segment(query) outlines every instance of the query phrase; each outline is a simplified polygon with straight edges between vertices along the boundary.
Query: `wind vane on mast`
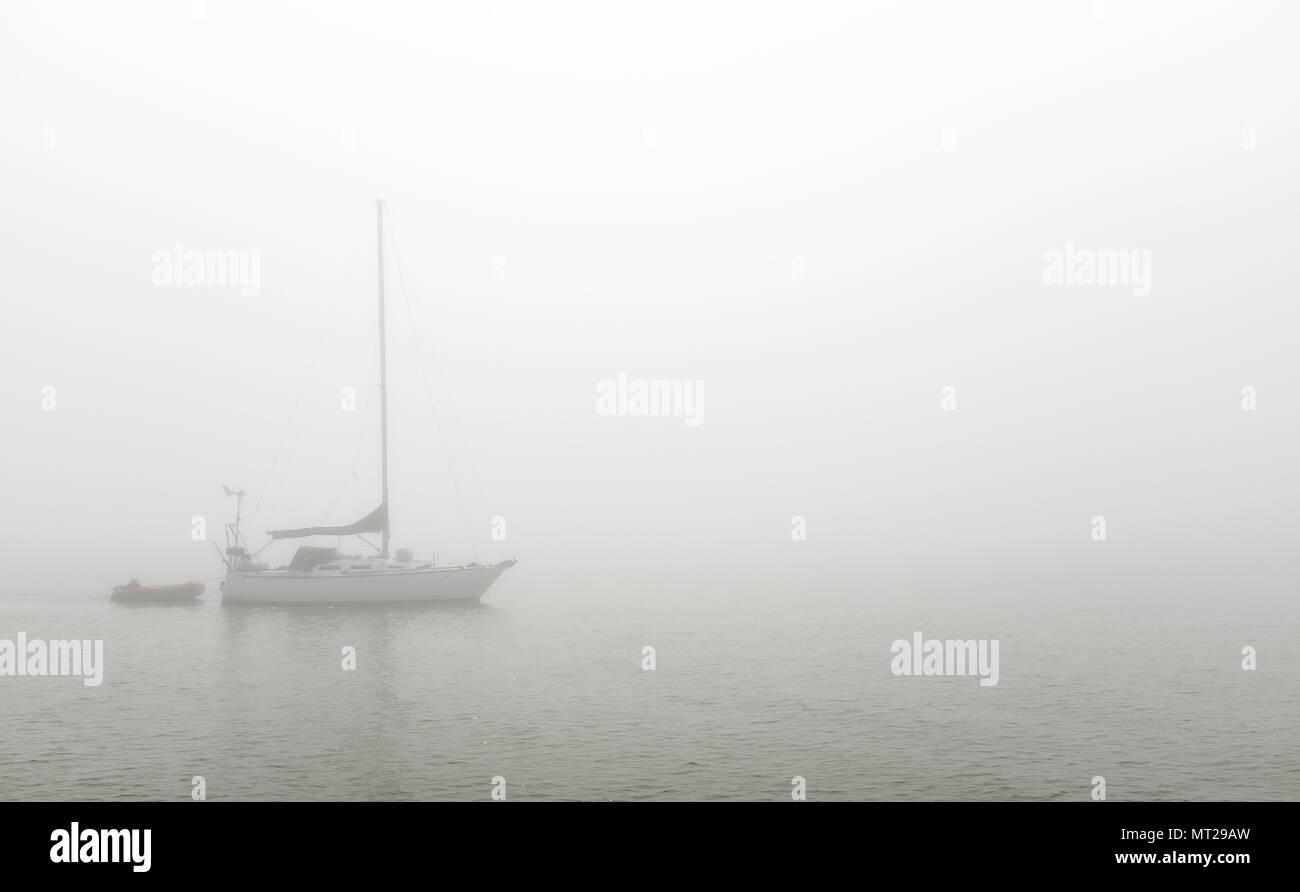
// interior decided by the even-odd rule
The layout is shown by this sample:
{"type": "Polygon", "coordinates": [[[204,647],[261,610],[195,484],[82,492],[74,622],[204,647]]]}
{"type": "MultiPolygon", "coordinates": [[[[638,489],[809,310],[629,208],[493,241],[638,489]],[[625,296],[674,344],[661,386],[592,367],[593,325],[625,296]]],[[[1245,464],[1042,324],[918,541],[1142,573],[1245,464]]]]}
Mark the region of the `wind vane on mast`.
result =
{"type": "Polygon", "coordinates": [[[248,555],[242,544],[240,534],[240,528],[242,520],[242,502],[246,492],[242,490],[234,490],[222,484],[225,495],[236,498],[236,516],[233,523],[227,523],[225,527],[227,546],[225,553],[225,559],[229,567],[238,564],[248,555]]]}

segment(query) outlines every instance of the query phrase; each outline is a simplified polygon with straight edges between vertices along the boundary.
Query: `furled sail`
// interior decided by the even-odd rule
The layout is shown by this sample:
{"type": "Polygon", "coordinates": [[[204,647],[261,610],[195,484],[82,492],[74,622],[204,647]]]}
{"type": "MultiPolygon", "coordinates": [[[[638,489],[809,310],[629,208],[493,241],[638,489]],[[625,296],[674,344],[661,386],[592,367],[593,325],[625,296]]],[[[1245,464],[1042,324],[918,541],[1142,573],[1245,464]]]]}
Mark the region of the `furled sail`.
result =
{"type": "Polygon", "coordinates": [[[339,536],[388,531],[387,503],[381,505],[367,516],[349,525],[332,527],[317,527],[270,531],[269,535],[274,539],[307,537],[312,536],[339,536]]]}

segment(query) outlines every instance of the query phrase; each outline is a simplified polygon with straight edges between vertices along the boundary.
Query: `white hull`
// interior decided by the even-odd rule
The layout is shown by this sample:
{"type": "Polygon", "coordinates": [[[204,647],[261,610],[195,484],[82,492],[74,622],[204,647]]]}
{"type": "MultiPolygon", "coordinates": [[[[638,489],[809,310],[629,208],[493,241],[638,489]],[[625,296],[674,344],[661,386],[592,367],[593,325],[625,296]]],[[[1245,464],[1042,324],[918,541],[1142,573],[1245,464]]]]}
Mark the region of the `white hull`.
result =
{"type": "Polygon", "coordinates": [[[230,571],[223,585],[223,603],[271,604],[324,604],[399,603],[479,600],[499,576],[515,562],[509,561],[492,566],[424,568],[346,575],[321,575],[283,571],[230,571]]]}

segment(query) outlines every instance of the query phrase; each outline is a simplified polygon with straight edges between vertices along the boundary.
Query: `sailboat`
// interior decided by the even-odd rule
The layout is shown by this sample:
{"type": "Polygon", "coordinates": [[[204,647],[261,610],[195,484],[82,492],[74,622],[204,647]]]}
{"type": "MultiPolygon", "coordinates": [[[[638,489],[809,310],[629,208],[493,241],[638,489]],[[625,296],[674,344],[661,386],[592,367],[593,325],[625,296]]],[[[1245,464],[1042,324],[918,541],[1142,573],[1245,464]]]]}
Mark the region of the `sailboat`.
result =
{"type": "Polygon", "coordinates": [[[439,567],[432,561],[417,561],[406,548],[390,556],[386,332],[384,290],[383,229],[384,201],[377,200],[382,503],[374,511],[352,524],[329,527],[310,527],[270,531],[271,540],[304,538],[314,536],[355,536],[378,533],[382,538],[378,555],[345,556],[333,548],[300,546],[288,566],[272,569],[250,553],[240,530],[244,492],[225,487],[226,494],[236,498],[235,522],[226,525],[226,576],[222,586],[222,603],[273,604],[400,603],[442,601],[477,601],[515,561],[507,560],[493,565],[469,564],[439,567]]]}

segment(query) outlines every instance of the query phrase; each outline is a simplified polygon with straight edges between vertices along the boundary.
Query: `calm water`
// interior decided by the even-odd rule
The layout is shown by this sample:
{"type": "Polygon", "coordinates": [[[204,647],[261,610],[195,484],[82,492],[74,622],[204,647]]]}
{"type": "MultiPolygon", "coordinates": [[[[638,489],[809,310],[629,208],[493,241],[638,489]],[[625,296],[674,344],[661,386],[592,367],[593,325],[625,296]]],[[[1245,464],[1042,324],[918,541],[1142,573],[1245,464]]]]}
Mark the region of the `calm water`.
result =
{"type": "Polygon", "coordinates": [[[0,678],[0,797],[7,799],[188,799],[193,775],[206,777],[208,799],[485,799],[494,776],[505,776],[509,800],[789,799],[791,776],[805,776],[810,799],[1087,799],[1093,775],[1105,775],[1109,799],[1300,799],[1300,719],[1297,715],[1297,613],[1293,605],[1244,610],[1239,602],[1158,603],[1120,596],[1089,606],[1065,606],[1026,596],[991,608],[955,591],[926,603],[852,596],[789,598],[777,593],[711,598],[709,592],[538,593],[520,578],[491,591],[483,605],[402,609],[222,608],[214,585],[196,606],[119,606],[99,596],[0,595],[0,638],[104,638],[106,671],[99,689],[68,678],[0,678]],[[982,689],[974,678],[894,678],[889,671],[889,643],[919,630],[933,637],[999,638],[1001,683],[982,689]],[[1258,647],[1260,670],[1246,673],[1239,666],[1244,643],[1258,647]],[[342,647],[357,647],[357,671],[340,669],[342,647]],[[641,670],[641,647],[656,647],[657,670],[641,670]]]}

